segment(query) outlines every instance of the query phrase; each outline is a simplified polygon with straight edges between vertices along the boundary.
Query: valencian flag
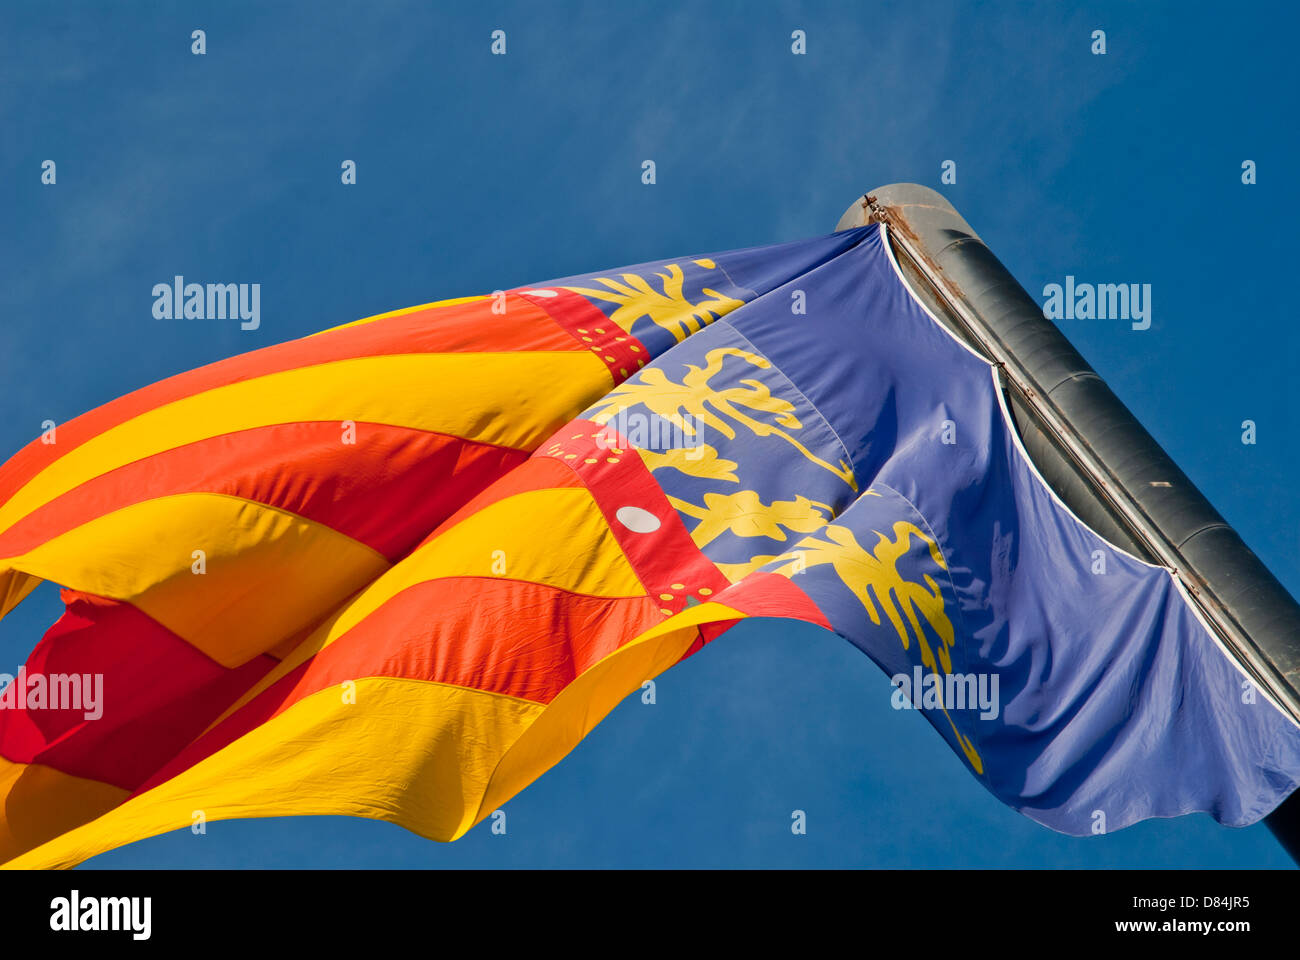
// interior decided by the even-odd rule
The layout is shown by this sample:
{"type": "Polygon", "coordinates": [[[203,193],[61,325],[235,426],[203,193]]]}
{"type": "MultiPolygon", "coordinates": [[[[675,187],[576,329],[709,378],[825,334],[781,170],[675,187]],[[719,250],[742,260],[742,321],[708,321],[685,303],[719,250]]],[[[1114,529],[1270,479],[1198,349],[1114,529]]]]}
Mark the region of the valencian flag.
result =
{"type": "Polygon", "coordinates": [[[0,697],[0,859],[19,867],[69,866],[115,846],[208,819],[341,813],[390,820],[431,839],[455,840],[558,761],[625,696],[748,617],[786,617],[818,624],[855,644],[888,673],[989,791],[1035,820],[1068,834],[1089,834],[1100,811],[1108,828],[1201,810],[1232,826],[1256,822],[1290,794],[1300,773],[1300,729],[1235,664],[1200,617],[1173,572],[1128,555],[1077,520],[1034,470],[1010,420],[992,365],[955,339],[908,291],[878,225],[803,242],[646,264],[394,312],[181,374],[63,424],[0,467],[0,609],[10,610],[42,579],[64,585],[67,609],[0,697]],[[58,675],[103,675],[102,716],[53,700],[58,675]]]}

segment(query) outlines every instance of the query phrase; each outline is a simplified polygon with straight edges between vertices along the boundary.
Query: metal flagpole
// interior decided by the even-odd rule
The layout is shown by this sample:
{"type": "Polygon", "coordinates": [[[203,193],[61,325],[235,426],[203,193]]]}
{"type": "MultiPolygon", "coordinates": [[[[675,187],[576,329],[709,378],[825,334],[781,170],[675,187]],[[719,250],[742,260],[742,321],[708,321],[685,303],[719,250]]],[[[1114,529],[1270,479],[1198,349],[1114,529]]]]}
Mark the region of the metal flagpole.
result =
{"type": "MultiPolygon", "coordinates": [[[[913,290],[941,321],[998,367],[1015,424],[1039,472],[1074,513],[1104,537],[1148,561],[1171,568],[1198,610],[1257,687],[1300,723],[1300,606],[1108,387],[947,200],[933,190],[916,184],[893,184],[866,194],[847,209],[836,230],[883,222],[898,263],[913,290]]],[[[1266,820],[1292,858],[1300,862],[1300,794],[1299,790],[1266,820]]]]}

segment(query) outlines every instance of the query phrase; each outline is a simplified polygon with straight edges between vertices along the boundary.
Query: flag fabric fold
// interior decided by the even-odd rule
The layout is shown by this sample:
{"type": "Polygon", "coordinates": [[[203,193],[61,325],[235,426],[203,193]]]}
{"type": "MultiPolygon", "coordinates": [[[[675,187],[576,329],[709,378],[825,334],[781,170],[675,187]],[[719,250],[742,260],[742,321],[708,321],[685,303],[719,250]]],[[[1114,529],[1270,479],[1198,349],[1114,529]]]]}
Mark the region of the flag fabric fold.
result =
{"type": "Polygon", "coordinates": [[[798,243],[647,264],[380,316],[172,378],[68,423],[0,468],[0,596],[10,608],[41,578],[65,585],[68,610],[28,659],[29,676],[96,672],[104,676],[104,716],[30,707],[0,710],[0,855],[14,866],[69,866],[114,846],[211,818],[341,813],[390,820],[433,839],[455,840],[559,760],[628,693],[750,616],[813,622],[850,640],[894,678],[896,705],[918,708],[990,792],[1043,824],[1076,835],[1204,809],[1226,824],[1253,823],[1286,798],[1300,773],[1300,731],[1223,652],[1173,575],[1111,546],[1070,513],[1036,473],[1011,424],[992,365],[953,338],[908,292],[877,226],[798,243]]]}

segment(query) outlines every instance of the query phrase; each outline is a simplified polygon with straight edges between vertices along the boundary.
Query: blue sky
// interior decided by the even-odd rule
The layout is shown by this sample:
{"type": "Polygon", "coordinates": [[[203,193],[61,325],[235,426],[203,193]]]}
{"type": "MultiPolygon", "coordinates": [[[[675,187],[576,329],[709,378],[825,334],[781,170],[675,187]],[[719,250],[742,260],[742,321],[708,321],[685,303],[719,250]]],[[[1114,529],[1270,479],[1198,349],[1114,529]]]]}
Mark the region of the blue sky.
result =
{"type": "MultiPolygon", "coordinates": [[[[0,241],[0,458],[37,436],[42,420],[61,422],[125,392],[186,368],[388,309],[649,260],[828,233],[847,205],[869,187],[909,180],[941,188],[1033,295],[1070,274],[1082,281],[1152,284],[1152,329],[1136,332],[1125,321],[1061,320],[1067,335],[1293,593],[1300,593],[1300,404],[1292,387],[1300,336],[1277,281],[1292,274],[1297,181],[1295,13],[1285,5],[1138,4],[752,3],[212,3],[46,4],[22,1],[0,7],[0,171],[5,183],[0,241]],[[262,284],[262,328],[242,332],[237,321],[155,320],[150,289],[174,276],[262,284]],[[491,31],[507,31],[507,55],[489,54],[491,31]],[[207,55],[190,54],[191,30],[206,30],[207,55]],[[357,162],[358,184],[340,185],[340,163],[357,162]],[[939,184],[942,161],[957,162],[957,184],[939,184]],[[794,29],[807,31],[807,55],[791,55],[794,29]],[[57,162],[57,185],[39,183],[45,159],[57,162]],[[1242,161],[1257,162],[1258,184],[1241,184],[1242,161]],[[1241,444],[1242,420],[1257,422],[1258,443],[1241,444]],[[1095,29],[1106,30],[1107,54],[1089,52],[1095,29]],[[657,184],[640,183],[644,159],[656,161],[657,184]]],[[[562,763],[510,803],[505,837],[480,827],[455,845],[433,844],[388,824],[339,818],[226,822],[142,842],[97,858],[89,866],[1193,867],[1290,865],[1266,828],[1224,829],[1203,815],[1147,823],[1097,839],[1060,837],[1005,808],[982,789],[924,720],[890,708],[888,678],[846,642],[812,628],[766,621],[742,626],[660,679],[656,705],[625,702],[562,763]],[[791,835],[790,810],[807,810],[808,835],[791,835]]],[[[0,670],[13,671],[61,608],[47,585],[0,624],[0,670]]]]}

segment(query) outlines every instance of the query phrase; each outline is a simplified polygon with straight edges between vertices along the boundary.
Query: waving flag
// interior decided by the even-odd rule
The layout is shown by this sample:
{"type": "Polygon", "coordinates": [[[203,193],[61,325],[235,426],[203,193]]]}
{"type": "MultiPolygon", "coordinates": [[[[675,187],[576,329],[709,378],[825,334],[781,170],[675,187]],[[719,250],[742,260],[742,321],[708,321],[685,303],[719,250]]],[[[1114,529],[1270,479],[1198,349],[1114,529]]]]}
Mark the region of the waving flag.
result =
{"type": "Polygon", "coordinates": [[[1110,545],[1073,516],[1035,472],[1010,422],[993,367],[930,318],[901,280],[877,226],[802,243],[644,265],[387,315],[167,380],[60,428],[54,444],[33,444],[0,472],[0,583],[11,607],[40,578],[70,587],[68,611],[32,654],[28,674],[103,673],[103,717],[67,710],[0,710],[0,854],[17,866],[68,866],[111,847],[210,818],[341,813],[387,819],[433,839],[456,839],[559,760],[626,695],[746,617],[791,617],[834,630],[875,659],[992,793],[1040,822],[1070,834],[1203,809],[1229,825],[1255,822],[1291,793],[1300,769],[1300,729],[1249,682],[1198,617],[1175,576],[1110,545]]]}
{"type": "MultiPolygon", "coordinates": [[[[50,431],[0,467],[0,616],[44,579],[66,586],[67,613],[36,648],[20,677],[0,697],[0,861],[102,814],[136,792],[349,599],[399,562],[469,500],[521,464],[555,429],[655,356],[704,325],[855,244],[854,236],[839,236],[754,250],[639,265],[538,291],[525,288],[397,311],[204,367],[138,391],[50,431]],[[61,675],[103,677],[102,716],[48,703],[26,684],[61,675]]],[[[357,674],[380,670],[381,656],[357,674]]]]}

